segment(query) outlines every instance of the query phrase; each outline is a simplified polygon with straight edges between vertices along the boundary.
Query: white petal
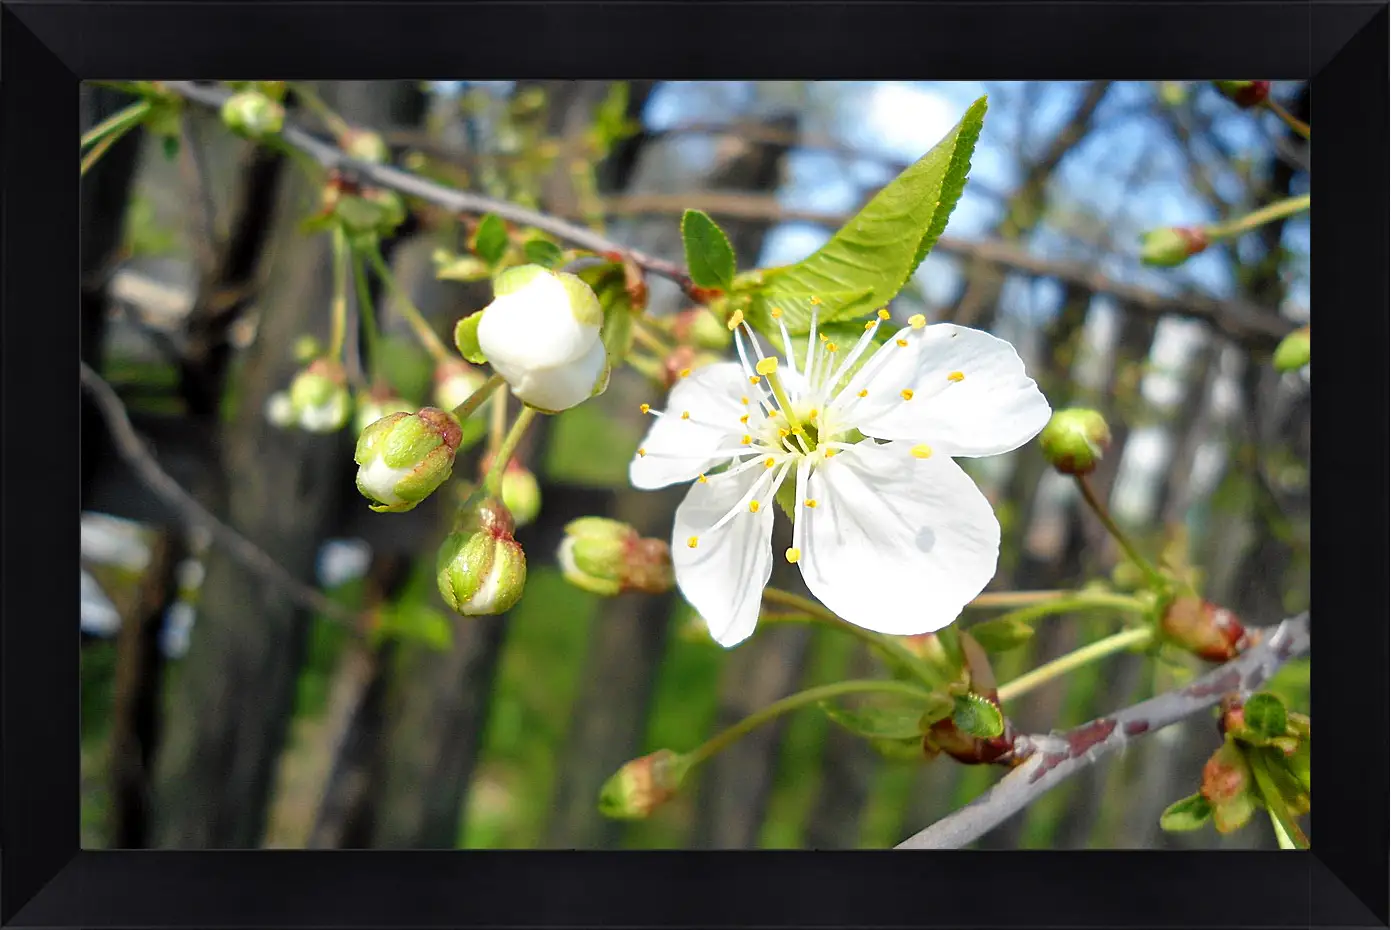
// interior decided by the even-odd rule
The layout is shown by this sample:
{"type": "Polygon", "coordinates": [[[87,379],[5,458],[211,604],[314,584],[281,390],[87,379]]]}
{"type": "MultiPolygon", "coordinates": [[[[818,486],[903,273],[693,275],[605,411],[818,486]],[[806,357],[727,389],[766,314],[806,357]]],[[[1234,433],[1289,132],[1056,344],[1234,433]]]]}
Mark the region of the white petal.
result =
{"type": "Polygon", "coordinates": [[[816,508],[800,507],[797,517],[804,542],[799,564],[809,589],[823,604],[849,622],[871,630],[896,635],[911,635],[934,631],[951,624],[965,604],[981,592],[996,572],[1001,529],[989,502],[959,466],[944,454],[918,460],[909,453],[912,444],[862,442],[817,466],[805,494],[818,502],[816,508]]]}
{"type": "Polygon", "coordinates": [[[773,556],[771,542],[775,506],[771,493],[768,470],[761,467],[725,477],[713,476],[705,483],[694,483],[675,514],[671,551],[676,583],[683,596],[705,620],[714,640],[729,648],[749,637],[756,626],[763,590],[771,574],[773,556]],[[761,484],[759,510],[754,514],[743,501],[755,484],[761,484]],[[735,507],[741,510],[716,530],[711,528],[735,507]],[[693,549],[689,544],[693,536],[698,543],[693,549]]]}
{"type": "Polygon", "coordinates": [[[477,329],[479,347],[490,363],[510,381],[520,378],[528,369],[553,367],[579,359],[589,352],[593,340],[599,336],[599,325],[584,325],[576,319],[565,287],[552,274],[540,274],[521,289],[498,297],[485,308],[477,329]]]}
{"type": "Polygon", "coordinates": [[[939,456],[988,456],[1012,451],[1037,436],[1052,415],[1048,402],[1025,371],[1024,362],[1009,343],[983,331],[947,324],[936,324],[917,331],[906,329],[877,352],[837,400],[848,405],[850,422],[865,434],[877,438],[928,443],[939,456]],[[904,400],[902,391],[912,391],[912,399],[904,400]],[[897,339],[909,341],[909,347],[899,347],[897,339]],[[856,397],[861,389],[869,393],[864,399],[856,397]]]}
{"type": "Polygon", "coordinates": [[[548,412],[559,412],[577,405],[590,397],[606,363],[606,350],[602,342],[596,338],[587,353],[579,359],[551,368],[535,368],[525,371],[518,380],[510,382],[514,394],[528,404],[548,412]]]}
{"type": "Polygon", "coordinates": [[[656,419],[640,446],[643,453],[630,463],[630,483],[638,489],[654,489],[693,480],[730,456],[710,453],[737,445],[747,429],[738,419],[745,414],[759,415],[752,395],[745,392],[751,389],[739,363],[729,362],[701,367],[675,385],[669,393],[665,415],[656,419]],[[750,396],[750,406],[742,405],[740,398],[750,396]],[[682,412],[690,412],[690,418],[682,419],[682,412]]]}

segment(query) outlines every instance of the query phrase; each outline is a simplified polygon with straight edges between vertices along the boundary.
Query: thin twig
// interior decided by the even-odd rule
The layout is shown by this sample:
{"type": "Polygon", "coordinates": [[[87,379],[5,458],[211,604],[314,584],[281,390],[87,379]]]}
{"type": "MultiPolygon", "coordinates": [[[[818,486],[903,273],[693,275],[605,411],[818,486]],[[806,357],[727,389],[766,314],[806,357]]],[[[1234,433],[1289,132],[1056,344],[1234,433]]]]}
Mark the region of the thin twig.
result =
{"type": "Polygon", "coordinates": [[[191,525],[201,526],[243,566],[281,588],[296,605],[343,624],[356,631],[360,630],[362,617],[291,575],[272,557],[203,507],[195,497],[164,471],[151,451],[136,432],[119,397],[107,382],[84,362],[80,364],[81,382],[93,399],[107,424],[120,456],[153,493],[191,525]]]}
{"type": "Polygon", "coordinates": [[[947,849],[964,847],[996,827],[1071,776],[1088,767],[1099,758],[1127,745],[1132,738],[1168,727],[1216,705],[1227,693],[1252,690],[1270,678],[1284,663],[1309,649],[1309,616],[1307,612],[1281,622],[1275,629],[1261,630],[1259,640],[1238,657],[1184,686],[1060,734],[1026,736],[1019,739],[1028,757],[979,798],[897,845],[897,849],[947,849]]]}

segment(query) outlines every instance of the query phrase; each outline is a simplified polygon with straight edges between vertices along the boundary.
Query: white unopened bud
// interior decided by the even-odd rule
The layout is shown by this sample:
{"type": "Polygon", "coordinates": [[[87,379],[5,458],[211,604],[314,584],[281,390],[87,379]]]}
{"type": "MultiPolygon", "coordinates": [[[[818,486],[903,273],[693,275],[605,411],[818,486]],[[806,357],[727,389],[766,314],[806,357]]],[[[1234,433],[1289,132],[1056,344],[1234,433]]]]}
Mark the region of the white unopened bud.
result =
{"type": "Polygon", "coordinates": [[[610,366],[600,334],[604,311],[592,289],[575,275],[551,271],[536,265],[526,265],[506,270],[494,282],[495,300],[483,311],[477,329],[478,346],[493,368],[507,380],[514,394],[527,404],[547,412],[557,412],[574,406],[606,389],[610,366]]]}
{"type": "Polygon", "coordinates": [[[297,375],[290,386],[289,397],[294,422],[303,430],[316,433],[328,433],[337,431],[347,423],[352,411],[352,399],[346,385],[346,377],[340,364],[326,359],[321,359],[312,363],[297,375]]]}

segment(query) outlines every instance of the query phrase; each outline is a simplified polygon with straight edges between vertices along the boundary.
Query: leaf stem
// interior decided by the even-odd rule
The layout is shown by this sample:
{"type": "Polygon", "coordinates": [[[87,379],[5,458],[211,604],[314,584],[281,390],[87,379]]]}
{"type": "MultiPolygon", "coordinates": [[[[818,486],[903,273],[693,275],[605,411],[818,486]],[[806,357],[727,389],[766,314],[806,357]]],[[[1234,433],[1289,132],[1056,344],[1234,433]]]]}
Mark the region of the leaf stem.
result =
{"type": "Polygon", "coordinates": [[[1057,600],[1068,596],[1074,592],[1063,590],[1040,590],[1038,591],[1008,591],[983,593],[964,606],[968,609],[977,608],[1008,607],[1032,605],[1040,602],[1057,600]]]}
{"type": "MultiPolygon", "coordinates": [[[[1141,615],[1148,611],[1147,606],[1136,598],[1107,592],[1082,592],[1059,592],[1064,596],[1037,603],[998,615],[989,621],[993,623],[1009,621],[1029,622],[1045,616],[1079,610],[1098,608],[1112,608],[1141,615]]],[[[970,626],[965,631],[970,632],[970,626]]]]}
{"type": "Polygon", "coordinates": [[[1151,582],[1157,586],[1162,586],[1164,582],[1163,578],[1154,566],[1140,554],[1134,545],[1115,522],[1104,505],[1095,494],[1087,475],[1075,475],[1076,483],[1083,498],[1105,527],[1135,565],[1140,568],[1151,582]]]}
{"type": "Polygon", "coordinates": [[[368,361],[369,381],[375,384],[382,365],[379,340],[380,336],[365,266],[360,255],[353,253],[351,257],[352,272],[355,284],[358,310],[365,338],[368,361]]]}
{"type": "Polygon", "coordinates": [[[1206,233],[1210,240],[1225,239],[1242,234],[1266,223],[1287,217],[1309,209],[1311,201],[1309,193],[1278,201],[1228,223],[1208,227],[1206,233]]]}
{"type": "Polygon", "coordinates": [[[660,359],[671,352],[671,347],[646,328],[640,319],[634,319],[632,328],[632,332],[635,340],[655,352],[660,359]]]}
{"type": "Polygon", "coordinates": [[[808,689],[783,698],[770,704],[717,734],[687,755],[687,759],[692,767],[709,759],[755,729],[788,712],[828,699],[854,693],[892,693],[927,700],[931,695],[915,685],[892,680],[865,679],[844,681],[808,689]]]}
{"type": "Polygon", "coordinates": [[[494,373],[475,391],[452,411],[453,415],[461,421],[468,419],[487,399],[492,393],[504,384],[504,380],[500,374],[494,373]]]}
{"type": "Polygon", "coordinates": [[[1250,766],[1260,793],[1276,831],[1277,839],[1281,844],[1281,848],[1308,849],[1310,844],[1308,839],[1290,813],[1286,804],[1268,771],[1266,759],[1254,753],[1255,758],[1249,758],[1250,766]],[[1285,842],[1289,842],[1290,846],[1285,846],[1285,842]]]}
{"type": "Polygon", "coordinates": [[[535,408],[524,405],[502,443],[501,447],[495,455],[491,466],[485,480],[485,486],[490,494],[496,497],[501,495],[501,480],[506,467],[523,435],[537,413],[535,408]]]}
{"type": "Polygon", "coordinates": [[[111,134],[122,134],[134,124],[139,122],[152,107],[150,100],[141,100],[131,104],[97,124],[81,136],[80,149],[84,149],[100,141],[111,134]]]}
{"type": "Polygon", "coordinates": [[[1310,140],[1310,128],[1309,124],[1300,120],[1293,115],[1274,99],[1267,97],[1264,102],[1265,106],[1282,120],[1294,132],[1306,140],[1310,140]]]}
{"type": "Polygon", "coordinates": [[[333,268],[331,328],[330,342],[327,353],[328,357],[337,360],[341,360],[346,337],[347,323],[347,287],[349,250],[346,236],[341,226],[335,226],[332,235],[332,260],[333,268]]]}
{"type": "Polygon", "coordinates": [[[1125,630],[1064,655],[1033,670],[1005,684],[998,689],[998,700],[1002,703],[1022,695],[1045,683],[1107,656],[1150,643],[1155,635],[1154,628],[1147,626],[1125,630]]]}
{"type": "Polygon", "coordinates": [[[488,449],[491,455],[496,456],[501,448],[505,438],[508,409],[507,396],[505,391],[496,396],[491,412],[490,435],[488,449]]]}
{"type": "Polygon", "coordinates": [[[378,245],[374,242],[367,248],[367,255],[378,275],[399,302],[402,311],[418,338],[437,364],[450,361],[450,354],[442,341],[393,275],[378,245]]]}

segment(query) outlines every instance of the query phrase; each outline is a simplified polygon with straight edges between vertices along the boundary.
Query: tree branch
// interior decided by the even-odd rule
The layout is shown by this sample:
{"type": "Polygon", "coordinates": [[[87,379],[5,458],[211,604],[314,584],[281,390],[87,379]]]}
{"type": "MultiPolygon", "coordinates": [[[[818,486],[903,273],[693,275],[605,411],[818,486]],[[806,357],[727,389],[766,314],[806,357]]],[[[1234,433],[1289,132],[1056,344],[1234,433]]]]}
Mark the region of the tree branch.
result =
{"type": "Polygon", "coordinates": [[[81,365],[81,381],[100,411],[110,431],[117,452],[154,494],[183,517],[186,523],[205,527],[214,539],[245,567],[283,590],[293,602],[304,609],[319,613],[356,631],[361,629],[361,615],[336,603],[321,592],[295,578],[268,554],[210,512],[161,468],[153,454],[135,431],[124,406],[113,388],[83,361],[81,365]]]}
{"type": "Polygon", "coordinates": [[[1022,737],[1023,751],[1030,753],[1027,759],[976,800],[900,843],[897,849],[948,849],[964,847],[1004,822],[1063,781],[1086,768],[1102,756],[1123,748],[1135,737],[1162,729],[1216,705],[1228,692],[1253,690],[1272,676],[1285,662],[1309,649],[1309,614],[1305,612],[1261,633],[1259,641],[1236,658],[1183,687],[1062,733],[1022,737]]]}

